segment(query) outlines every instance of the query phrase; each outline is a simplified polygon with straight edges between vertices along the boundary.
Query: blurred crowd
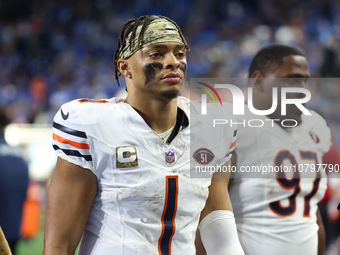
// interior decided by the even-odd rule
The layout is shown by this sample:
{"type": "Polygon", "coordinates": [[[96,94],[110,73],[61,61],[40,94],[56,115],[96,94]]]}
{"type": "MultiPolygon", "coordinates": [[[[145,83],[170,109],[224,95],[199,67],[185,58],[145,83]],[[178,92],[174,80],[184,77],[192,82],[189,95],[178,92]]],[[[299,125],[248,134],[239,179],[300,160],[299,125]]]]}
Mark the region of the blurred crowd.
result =
{"type": "MultiPolygon", "coordinates": [[[[49,1],[36,0],[28,1],[24,0],[6,1],[2,0],[0,7],[0,105],[6,105],[13,122],[21,123],[50,123],[54,114],[61,104],[76,98],[88,97],[95,98],[110,98],[117,93],[118,87],[114,77],[113,56],[117,43],[117,37],[122,24],[131,18],[146,14],[161,14],[169,17],[179,24],[192,50],[188,56],[189,68],[187,77],[246,77],[250,61],[259,48],[274,42],[287,44],[300,47],[307,55],[311,72],[313,77],[340,77],[339,53],[340,49],[340,2],[335,0],[322,1],[314,0],[280,0],[276,1],[264,0],[212,1],[174,0],[116,1],[107,0],[49,1]]],[[[340,92],[335,94],[333,90],[330,95],[340,97],[340,92]]],[[[121,83],[123,88],[125,84],[122,79],[121,83]]],[[[337,115],[334,122],[340,119],[337,115]]]]}

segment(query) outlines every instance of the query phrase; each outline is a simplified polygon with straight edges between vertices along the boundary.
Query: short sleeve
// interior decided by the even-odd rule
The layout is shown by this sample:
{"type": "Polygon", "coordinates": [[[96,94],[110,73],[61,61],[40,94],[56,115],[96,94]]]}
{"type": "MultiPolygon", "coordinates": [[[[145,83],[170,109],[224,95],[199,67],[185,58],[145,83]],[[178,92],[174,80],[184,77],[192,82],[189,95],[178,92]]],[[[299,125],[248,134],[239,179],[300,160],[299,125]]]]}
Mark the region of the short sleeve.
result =
{"type": "Polygon", "coordinates": [[[84,168],[90,169],[94,173],[94,169],[93,165],[89,139],[79,118],[72,102],[62,105],[57,113],[54,118],[53,125],[53,137],[52,144],[57,156],[69,162],[84,168]]]}

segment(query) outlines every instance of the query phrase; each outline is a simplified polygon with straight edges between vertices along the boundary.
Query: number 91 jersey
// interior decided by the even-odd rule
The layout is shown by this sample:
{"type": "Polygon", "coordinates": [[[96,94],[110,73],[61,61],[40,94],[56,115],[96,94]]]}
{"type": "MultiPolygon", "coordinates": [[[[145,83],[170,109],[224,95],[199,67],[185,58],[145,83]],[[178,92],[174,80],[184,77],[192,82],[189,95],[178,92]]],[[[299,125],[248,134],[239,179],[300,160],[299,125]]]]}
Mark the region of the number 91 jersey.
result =
{"type": "MultiPolygon", "coordinates": [[[[165,143],[145,122],[143,118],[128,104],[121,100],[113,98],[109,100],[97,100],[83,99],[64,104],[54,118],[53,131],[53,146],[58,156],[72,163],[90,170],[96,175],[98,182],[98,192],[92,205],[80,246],[78,254],[85,255],[92,254],[147,255],[168,255],[195,254],[194,239],[201,211],[204,207],[208,194],[208,188],[211,182],[211,178],[190,178],[190,171],[189,162],[192,157],[190,153],[190,127],[197,124],[191,123],[177,134],[170,144],[165,143]]],[[[222,164],[230,159],[230,146],[233,140],[234,129],[221,128],[221,134],[225,139],[213,162],[222,164]]],[[[179,96],[177,106],[189,117],[190,104],[189,100],[179,96]]],[[[219,138],[212,137],[211,144],[220,144],[219,138]]]]}
{"type": "Polygon", "coordinates": [[[238,122],[238,142],[235,149],[237,172],[234,176],[230,190],[230,195],[236,220],[240,241],[246,254],[265,254],[286,255],[317,254],[317,235],[318,227],[316,220],[317,203],[323,198],[327,184],[327,177],[322,166],[322,156],[329,150],[331,143],[330,131],[322,117],[313,111],[311,116],[302,115],[302,123],[296,127],[283,129],[272,121],[266,120],[266,116],[255,116],[248,111],[245,116],[239,117],[238,122]],[[248,122],[252,119],[261,119],[265,124],[261,127],[252,127],[247,124],[253,125],[255,121],[248,122]]]}

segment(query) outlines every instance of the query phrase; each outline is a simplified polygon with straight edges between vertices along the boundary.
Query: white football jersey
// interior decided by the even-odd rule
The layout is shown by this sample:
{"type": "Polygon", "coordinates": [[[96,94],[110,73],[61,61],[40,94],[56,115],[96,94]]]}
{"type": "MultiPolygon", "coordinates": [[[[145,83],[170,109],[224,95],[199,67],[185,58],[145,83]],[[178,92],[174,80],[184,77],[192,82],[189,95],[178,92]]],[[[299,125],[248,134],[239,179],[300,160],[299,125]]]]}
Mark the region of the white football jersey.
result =
{"type": "Polygon", "coordinates": [[[230,190],[229,190],[238,229],[239,238],[246,255],[288,255],[316,255],[318,242],[316,218],[317,204],[323,197],[326,189],[327,177],[322,167],[322,156],[329,150],[331,143],[330,131],[324,119],[314,111],[310,111],[312,116],[302,116],[302,123],[296,127],[284,129],[274,123],[266,116],[258,116],[246,111],[245,116],[238,116],[238,142],[235,149],[237,172],[234,176],[230,190]],[[264,123],[263,127],[251,127],[248,125],[259,126],[264,123]]]}
{"type": "MultiPolygon", "coordinates": [[[[194,160],[190,147],[190,131],[193,126],[199,126],[203,129],[208,127],[197,118],[190,119],[188,126],[180,131],[170,144],[165,143],[145,122],[143,118],[128,104],[120,99],[113,98],[108,100],[79,99],[63,105],[54,118],[53,131],[53,146],[58,156],[72,163],[90,170],[96,175],[98,182],[98,191],[91,209],[78,253],[82,255],[94,254],[145,255],[168,255],[195,254],[194,239],[201,211],[204,207],[208,194],[208,188],[211,182],[211,178],[190,178],[190,171],[189,162],[194,160]]],[[[228,161],[236,139],[235,128],[218,127],[220,138],[213,132],[203,131],[207,136],[198,136],[194,139],[198,150],[201,143],[215,152],[212,163],[223,164],[228,161]]],[[[178,97],[178,106],[189,118],[190,110],[190,101],[182,97],[178,97]]]]}

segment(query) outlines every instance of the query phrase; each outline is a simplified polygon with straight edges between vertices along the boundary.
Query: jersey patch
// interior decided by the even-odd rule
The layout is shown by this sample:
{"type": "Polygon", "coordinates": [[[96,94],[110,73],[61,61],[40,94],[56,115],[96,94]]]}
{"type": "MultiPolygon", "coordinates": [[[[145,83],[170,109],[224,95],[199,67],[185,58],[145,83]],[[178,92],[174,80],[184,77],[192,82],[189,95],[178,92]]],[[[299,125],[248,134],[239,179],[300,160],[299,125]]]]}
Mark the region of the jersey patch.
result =
{"type": "Polygon", "coordinates": [[[136,167],[138,166],[138,162],[137,151],[136,147],[132,145],[127,145],[129,146],[124,146],[116,147],[116,167],[119,168],[129,168],[136,167]]]}
{"type": "Polygon", "coordinates": [[[171,151],[167,152],[165,154],[165,159],[166,163],[172,164],[171,163],[175,162],[175,153],[171,151]]]}
{"type": "Polygon", "coordinates": [[[198,149],[194,152],[193,157],[197,163],[201,164],[202,165],[206,165],[210,163],[215,158],[215,154],[214,156],[213,152],[206,148],[202,148],[198,149]]]}

